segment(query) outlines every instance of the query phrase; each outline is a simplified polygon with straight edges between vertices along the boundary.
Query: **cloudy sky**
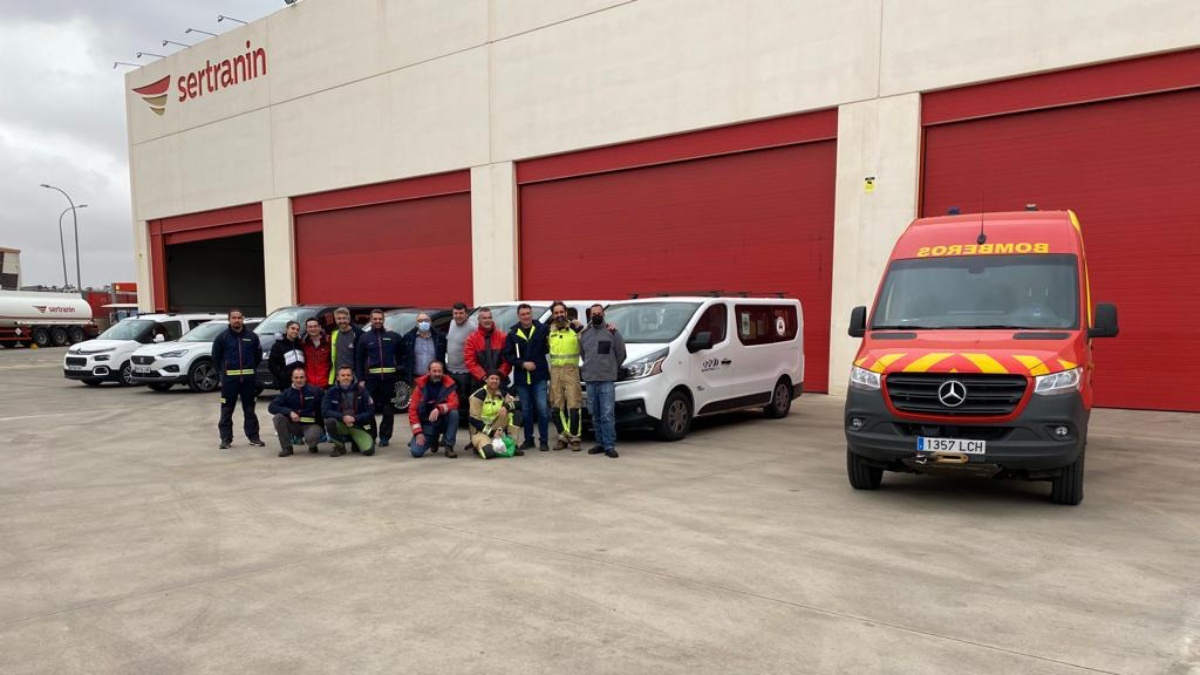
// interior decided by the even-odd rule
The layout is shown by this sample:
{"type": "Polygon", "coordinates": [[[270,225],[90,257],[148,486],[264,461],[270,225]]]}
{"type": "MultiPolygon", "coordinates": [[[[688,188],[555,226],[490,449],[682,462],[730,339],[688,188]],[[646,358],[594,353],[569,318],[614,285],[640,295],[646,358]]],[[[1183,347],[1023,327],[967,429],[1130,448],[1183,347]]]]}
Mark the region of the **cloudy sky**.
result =
{"type": "MultiPolygon", "coordinates": [[[[113,61],[140,62],[134,55],[139,51],[167,54],[182,47],[162,46],[163,38],[191,44],[207,36],[183,33],[189,27],[217,33],[237,27],[236,22],[217,23],[218,13],[251,21],[283,8],[283,0],[0,0],[0,151],[0,246],[21,249],[22,284],[62,284],[63,276],[57,220],[68,204],[62,194],[38,187],[42,182],[62,187],[78,203],[90,205],[79,211],[82,275],[85,286],[102,286],[113,281],[135,281],[123,82],[125,65],[113,70],[113,61]]],[[[76,283],[70,212],[63,219],[70,282],[76,283]]]]}

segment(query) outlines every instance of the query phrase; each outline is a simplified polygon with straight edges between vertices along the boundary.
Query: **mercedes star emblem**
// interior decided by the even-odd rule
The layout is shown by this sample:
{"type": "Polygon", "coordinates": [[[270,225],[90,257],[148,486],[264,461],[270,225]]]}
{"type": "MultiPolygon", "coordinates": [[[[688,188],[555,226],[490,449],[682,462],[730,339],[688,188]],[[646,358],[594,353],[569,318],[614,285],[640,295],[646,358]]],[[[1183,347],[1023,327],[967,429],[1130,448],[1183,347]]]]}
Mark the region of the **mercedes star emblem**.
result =
{"type": "Polygon", "coordinates": [[[962,405],[966,401],[967,390],[965,386],[960,382],[956,380],[948,380],[941,385],[938,390],[938,397],[940,402],[945,406],[949,408],[956,408],[962,405]]]}

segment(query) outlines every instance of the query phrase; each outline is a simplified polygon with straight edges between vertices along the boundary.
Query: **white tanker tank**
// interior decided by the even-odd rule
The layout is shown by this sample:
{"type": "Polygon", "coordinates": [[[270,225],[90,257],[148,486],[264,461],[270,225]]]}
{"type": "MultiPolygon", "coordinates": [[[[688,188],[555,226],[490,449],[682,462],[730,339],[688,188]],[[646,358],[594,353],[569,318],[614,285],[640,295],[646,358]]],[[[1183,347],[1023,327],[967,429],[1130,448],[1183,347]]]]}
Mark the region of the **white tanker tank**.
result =
{"type": "Polygon", "coordinates": [[[40,347],[59,346],[76,343],[95,336],[97,328],[93,321],[91,306],[77,294],[13,291],[0,291],[0,344],[11,347],[15,344],[34,344],[40,347]]]}

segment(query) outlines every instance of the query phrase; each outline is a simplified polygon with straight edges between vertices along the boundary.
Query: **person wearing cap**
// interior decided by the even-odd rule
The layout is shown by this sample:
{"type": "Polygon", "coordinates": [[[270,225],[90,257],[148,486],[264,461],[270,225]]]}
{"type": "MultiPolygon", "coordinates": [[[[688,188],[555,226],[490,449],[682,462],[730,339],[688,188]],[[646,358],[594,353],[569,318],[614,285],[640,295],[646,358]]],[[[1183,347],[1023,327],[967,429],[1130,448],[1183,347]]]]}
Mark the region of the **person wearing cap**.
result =
{"type": "Polygon", "coordinates": [[[317,453],[319,443],[324,433],[324,427],[321,420],[321,411],[324,393],[320,388],[308,384],[304,369],[293,369],[290,374],[290,385],[281,390],[269,405],[268,410],[273,416],[273,425],[281,446],[280,457],[287,457],[293,455],[293,438],[303,439],[310,453],[317,453]]]}

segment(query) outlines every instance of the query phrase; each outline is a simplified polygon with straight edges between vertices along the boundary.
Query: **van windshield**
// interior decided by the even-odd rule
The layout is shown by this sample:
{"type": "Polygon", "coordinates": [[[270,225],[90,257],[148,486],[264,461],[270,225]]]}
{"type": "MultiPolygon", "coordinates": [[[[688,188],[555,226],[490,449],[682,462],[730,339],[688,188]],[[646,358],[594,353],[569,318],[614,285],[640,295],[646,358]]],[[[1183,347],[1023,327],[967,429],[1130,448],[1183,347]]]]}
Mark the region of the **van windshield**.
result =
{"type": "Polygon", "coordinates": [[[608,306],[605,311],[605,321],[615,325],[626,343],[667,343],[672,341],[682,333],[701,304],[693,302],[654,302],[650,303],[616,303],[608,306]]]}
{"type": "Polygon", "coordinates": [[[1074,255],[1008,255],[912,259],[898,260],[890,265],[879,298],[871,328],[875,330],[900,329],[1073,329],[1079,328],[1077,260],[1074,255]]]}

